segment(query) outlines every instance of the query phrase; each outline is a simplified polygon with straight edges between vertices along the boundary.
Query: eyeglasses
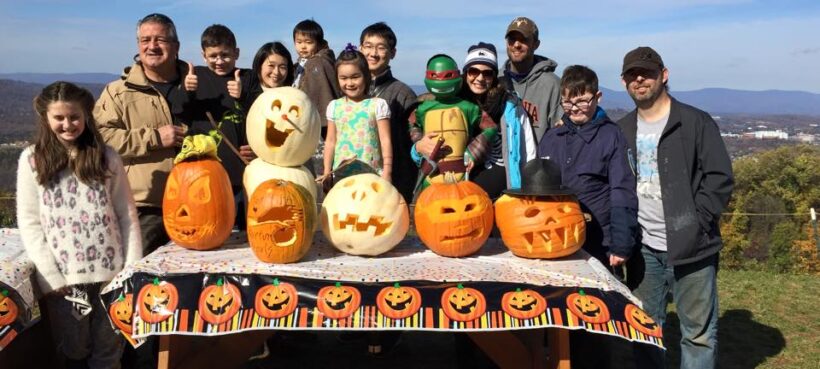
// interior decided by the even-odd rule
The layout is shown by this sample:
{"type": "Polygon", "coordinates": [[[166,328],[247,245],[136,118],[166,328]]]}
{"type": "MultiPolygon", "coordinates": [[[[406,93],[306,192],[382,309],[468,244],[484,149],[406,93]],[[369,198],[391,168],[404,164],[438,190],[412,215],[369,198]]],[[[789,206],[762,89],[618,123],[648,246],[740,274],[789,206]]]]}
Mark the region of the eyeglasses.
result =
{"type": "Polygon", "coordinates": [[[468,68],[467,73],[468,77],[472,78],[476,78],[480,75],[481,75],[486,79],[490,79],[495,77],[496,75],[495,71],[491,69],[483,70],[476,68],[468,68]]]}
{"type": "Polygon", "coordinates": [[[214,63],[215,63],[221,60],[223,62],[229,62],[233,60],[234,56],[230,54],[226,53],[220,53],[222,54],[210,55],[206,56],[206,58],[209,62],[214,63]]]}
{"type": "Polygon", "coordinates": [[[592,104],[592,102],[596,99],[594,93],[593,96],[588,99],[584,100],[580,100],[573,102],[565,100],[560,103],[564,111],[570,111],[573,107],[577,107],[580,111],[589,108],[592,104]]]}
{"type": "Polygon", "coordinates": [[[386,45],[382,44],[377,44],[375,45],[370,43],[366,43],[360,46],[361,51],[366,52],[372,51],[374,50],[378,52],[379,54],[383,54],[388,53],[389,49],[386,45]]]}

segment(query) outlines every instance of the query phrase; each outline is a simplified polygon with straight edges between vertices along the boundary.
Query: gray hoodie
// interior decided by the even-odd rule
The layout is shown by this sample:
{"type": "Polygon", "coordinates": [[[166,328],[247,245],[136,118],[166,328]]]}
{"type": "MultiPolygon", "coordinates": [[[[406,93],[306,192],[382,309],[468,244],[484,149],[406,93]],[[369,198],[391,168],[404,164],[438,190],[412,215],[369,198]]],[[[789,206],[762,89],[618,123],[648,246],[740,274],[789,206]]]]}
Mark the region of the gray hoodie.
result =
{"type": "Polygon", "coordinates": [[[509,59],[505,64],[503,74],[499,82],[506,87],[508,91],[516,93],[520,98],[536,105],[538,114],[538,122],[533,125],[538,142],[546,131],[559,121],[563,113],[560,104],[560,79],[554,72],[557,66],[556,62],[548,58],[535,54],[533,67],[526,76],[517,81],[510,77],[511,68],[509,59]]]}

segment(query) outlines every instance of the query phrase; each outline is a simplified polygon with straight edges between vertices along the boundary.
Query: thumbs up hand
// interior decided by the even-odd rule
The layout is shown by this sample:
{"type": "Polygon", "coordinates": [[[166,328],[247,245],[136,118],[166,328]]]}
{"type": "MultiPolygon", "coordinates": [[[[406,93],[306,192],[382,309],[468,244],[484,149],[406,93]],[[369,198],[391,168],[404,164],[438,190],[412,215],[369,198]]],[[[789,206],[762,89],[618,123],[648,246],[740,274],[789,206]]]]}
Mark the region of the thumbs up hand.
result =
{"type": "Polygon", "coordinates": [[[230,96],[236,99],[239,99],[241,95],[242,89],[240,75],[240,68],[236,68],[234,75],[234,80],[227,82],[227,88],[230,96]]]}
{"type": "Polygon", "coordinates": [[[194,68],[193,63],[187,62],[189,69],[187,74],[184,80],[184,87],[186,91],[193,92],[197,90],[198,86],[198,78],[194,72],[194,68]]]}

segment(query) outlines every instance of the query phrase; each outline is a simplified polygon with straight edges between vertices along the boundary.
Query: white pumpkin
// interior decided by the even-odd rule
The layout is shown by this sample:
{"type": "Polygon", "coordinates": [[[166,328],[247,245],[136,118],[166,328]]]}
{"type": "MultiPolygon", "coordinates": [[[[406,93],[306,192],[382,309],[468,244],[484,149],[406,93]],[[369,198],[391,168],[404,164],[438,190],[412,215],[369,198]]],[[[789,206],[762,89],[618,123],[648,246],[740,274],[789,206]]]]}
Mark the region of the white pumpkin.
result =
{"type": "Polygon", "coordinates": [[[246,166],[243,177],[243,183],[246,195],[250,196],[259,185],[264,182],[271,179],[278,179],[290,181],[304,187],[313,197],[314,204],[317,200],[317,186],[314,178],[310,171],[303,166],[287,167],[280,166],[268,163],[259,158],[252,161],[246,166]]]}
{"type": "Polygon", "coordinates": [[[326,238],[339,250],[350,254],[375,256],[391,250],[404,238],[409,228],[409,209],[404,199],[394,186],[377,175],[368,173],[355,175],[342,179],[325,196],[320,217],[322,222],[322,231],[326,238]]]}
{"type": "Polygon", "coordinates": [[[254,102],[247,115],[246,128],[248,142],[251,148],[258,157],[269,163],[284,166],[296,166],[303,165],[314,154],[319,143],[322,118],[306,94],[298,89],[291,87],[280,87],[262,93],[254,102]]]}

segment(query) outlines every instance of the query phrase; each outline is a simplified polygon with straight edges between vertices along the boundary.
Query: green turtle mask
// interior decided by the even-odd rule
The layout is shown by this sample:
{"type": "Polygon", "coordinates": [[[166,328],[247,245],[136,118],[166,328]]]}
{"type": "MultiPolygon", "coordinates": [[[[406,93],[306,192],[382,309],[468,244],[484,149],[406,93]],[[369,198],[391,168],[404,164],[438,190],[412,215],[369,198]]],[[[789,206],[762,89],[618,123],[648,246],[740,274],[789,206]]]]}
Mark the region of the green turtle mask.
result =
{"type": "Polygon", "coordinates": [[[456,62],[449,56],[443,54],[439,54],[434,56],[428,61],[427,66],[426,74],[424,82],[427,89],[437,98],[445,98],[455,96],[458,92],[461,86],[462,80],[456,62]]]}

